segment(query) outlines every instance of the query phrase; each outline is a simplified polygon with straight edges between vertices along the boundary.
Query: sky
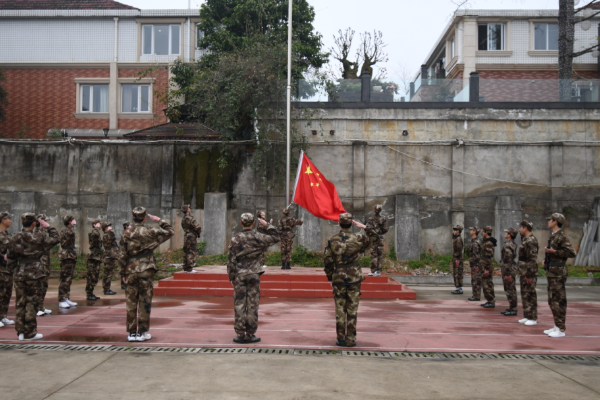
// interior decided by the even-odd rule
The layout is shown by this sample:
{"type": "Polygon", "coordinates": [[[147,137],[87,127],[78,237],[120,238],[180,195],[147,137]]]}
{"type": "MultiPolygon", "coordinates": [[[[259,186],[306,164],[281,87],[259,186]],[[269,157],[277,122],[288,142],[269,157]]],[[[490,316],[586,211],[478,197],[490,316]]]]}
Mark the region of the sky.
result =
{"type": "MultiPolygon", "coordinates": [[[[376,30],[382,32],[389,61],[383,65],[387,70],[390,78],[400,75],[403,69],[411,75],[416,75],[421,65],[441,34],[457,7],[455,3],[463,0],[307,0],[315,9],[316,15],[314,27],[323,37],[324,47],[327,51],[333,45],[333,37],[340,29],[344,30],[349,27],[356,31],[354,44],[358,42],[358,33],[376,30]]],[[[470,9],[558,9],[558,0],[469,0],[470,9]]],[[[123,3],[145,9],[163,9],[188,8],[188,0],[116,0],[123,3]]],[[[203,0],[190,0],[192,8],[199,8],[203,0]]]]}

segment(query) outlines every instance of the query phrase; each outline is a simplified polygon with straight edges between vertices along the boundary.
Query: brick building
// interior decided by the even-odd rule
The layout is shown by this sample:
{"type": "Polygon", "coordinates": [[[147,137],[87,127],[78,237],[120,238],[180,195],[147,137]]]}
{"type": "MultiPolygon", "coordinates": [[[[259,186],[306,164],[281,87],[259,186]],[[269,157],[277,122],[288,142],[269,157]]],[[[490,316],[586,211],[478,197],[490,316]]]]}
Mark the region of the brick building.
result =
{"type": "Polygon", "coordinates": [[[3,86],[8,93],[7,121],[0,122],[0,136],[17,137],[25,132],[29,138],[45,138],[51,129],[65,130],[69,136],[82,138],[104,137],[103,129],[108,128],[108,137],[120,137],[126,133],[168,122],[163,111],[166,105],[161,102],[159,95],[168,85],[168,65],[178,59],[191,62],[203,53],[197,47],[199,10],[142,10],[111,0],[0,0],[0,66],[5,76],[3,86]],[[140,79],[139,74],[144,71],[150,71],[140,79]]]}
{"type": "MultiPolygon", "coordinates": [[[[471,72],[478,72],[480,79],[480,93],[483,101],[558,101],[558,10],[460,10],[453,17],[428,55],[415,82],[411,101],[439,100],[444,102],[446,98],[462,101],[468,100],[468,79],[471,72]],[[424,85],[422,77],[428,77],[424,85]]],[[[600,101],[600,76],[599,61],[595,54],[589,53],[574,59],[573,96],[577,101],[600,101]]],[[[598,43],[600,15],[584,23],[575,24],[575,52],[580,51],[598,43]]],[[[583,10],[580,15],[591,16],[594,10],[583,10]]]]}

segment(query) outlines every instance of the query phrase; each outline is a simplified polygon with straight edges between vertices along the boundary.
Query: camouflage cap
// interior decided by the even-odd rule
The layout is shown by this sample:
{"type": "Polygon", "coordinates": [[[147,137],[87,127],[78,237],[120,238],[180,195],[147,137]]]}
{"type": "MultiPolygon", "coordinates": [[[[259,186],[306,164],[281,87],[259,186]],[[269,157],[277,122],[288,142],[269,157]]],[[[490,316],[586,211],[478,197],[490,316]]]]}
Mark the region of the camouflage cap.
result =
{"type": "Polygon", "coordinates": [[[44,214],[39,214],[37,217],[38,221],[40,219],[45,221],[48,222],[48,217],[44,214]]]}
{"type": "Polygon", "coordinates": [[[289,208],[286,208],[283,210],[283,214],[287,216],[288,215],[290,215],[290,211],[289,208]]]}
{"type": "Polygon", "coordinates": [[[132,211],[134,218],[139,219],[141,219],[140,220],[145,218],[147,214],[146,209],[143,207],[135,207],[132,211]]]}
{"type": "Polygon", "coordinates": [[[243,213],[240,220],[243,226],[251,226],[255,219],[253,215],[250,213],[243,213]]]}
{"type": "Polygon", "coordinates": [[[35,214],[33,213],[25,213],[21,215],[21,222],[24,226],[24,224],[32,222],[37,221],[37,218],[35,214]]]}
{"type": "Polygon", "coordinates": [[[101,228],[103,231],[106,230],[107,227],[112,226],[112,223],[104,222],[101,223],[101,228]]]}
{"type": "Polygon", "coordinates": [[[512,228],[505,229],[504,232],[509,233],[513,238],[517,236],[518,232],[517,229],[510,227],[512,228]]]}
{"type": "Polygon", "coordinates": [[[374,209],[375,213],[379,214],[382,211],[383,207],[381,204],[378,204],[374,206],[374,209]]]}
{"type": "Polygon", "coordinates": [[[0,221],[1,221],[8,218],[10,219],[11,217],[9,213],[7,212],[3,212],[1,213],[0,214],[0,221]]]}
{"type": "Polygon", "coordinates": [[[129,221],[125,221],[124,223],[123,221],[123,228],[126,230],[130,225],[131,227],[131,223],[129,221]]]}
{"type": "Polygon", "coordinates": [[[482,229],[483,231],[484,232],[490,235],[492,234],[493,230],[494,229],[490,226],[487,226],[482,229]]]}
{"type": "Polygon", "coordinates": [[[91,223],[93,227],[94,226],[99,223],[100,223],[102,222],[98,219],[94,219],[91,223]]]}
{"type": "Polygon", "coordinates": [[[262,215],[264,212],[266,216],[266,213],[263,211],[257,211],[256,214],[256,218],[263,218],[262,215]]]}
{"type": "Polygon", "coordinates": [[[475,230],[477,235],[479,235],[481,231],[481,228],[480,228],[476,226],[474,227],[470,227],[469,230],[475,230]]]}
{"type": "Polygon", "coordinates": [[[339,217],[339,223],[345,225],[352,224],[353,218],[353,217],[351,213],[341,213],[339,217]]]}
{"type": "Polygon", "coordinates": [[[563,214],[559,213],[554,213],[549,217],[547,217],[547,220],[551,220],[551,219],[557,222],[562,225],[564,224],[565,220],[565,218],[563,214]]]}
{"type": "Polygon", "coordinates": [[[183,205],[180,210],[181,210],[181,212],[185,213],[190,209],[190,205],[189,204],[187,205],[183,205]]]}
{"type": "Polygon", "coordinates": [[[69,223],[75,218],[71,215],[66,215],[63,219],[63,223],[65,226],[69,225],[69,223]]]}
{"type": "Polygon", "coordinates": [[[519,226],[523,226],[527,228],[531,231],[533,230],[533,223],[529,222],[530,221],[523,220],[522,222],[517,225],[519,226]]]}
{"type": "Polygon", "coordinates": [[[453,228],[453,230],[457,230],[461,232],[462,232],[464,228],[463,227],[462,225],[455,225],[453,228]]]}

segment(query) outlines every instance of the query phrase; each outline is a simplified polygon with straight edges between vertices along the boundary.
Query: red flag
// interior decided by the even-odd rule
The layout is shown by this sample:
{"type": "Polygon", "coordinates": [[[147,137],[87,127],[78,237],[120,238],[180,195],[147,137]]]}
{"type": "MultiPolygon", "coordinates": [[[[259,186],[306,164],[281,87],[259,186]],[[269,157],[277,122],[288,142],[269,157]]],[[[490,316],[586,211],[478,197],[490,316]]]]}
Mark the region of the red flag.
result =
{"type": "Polygon", "coordinates": [[[346,212],[343,207],[334,184],[328,181],[302,151],[301,153],[293,200],[297,204],[303,207],[316,217],[327,220],[338,221],[339,215],[346,212]]]}

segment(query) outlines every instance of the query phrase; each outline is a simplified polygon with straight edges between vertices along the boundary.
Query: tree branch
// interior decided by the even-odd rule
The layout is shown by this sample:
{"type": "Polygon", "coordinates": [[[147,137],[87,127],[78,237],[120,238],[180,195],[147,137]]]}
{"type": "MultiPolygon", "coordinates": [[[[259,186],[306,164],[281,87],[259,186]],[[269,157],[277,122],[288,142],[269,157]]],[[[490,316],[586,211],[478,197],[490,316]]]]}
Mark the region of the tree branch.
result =
{"type": "Polygon", "coordinates": [[[593,18],[599,14],[600,14],[600,11],[599,11],[594,14],[588,17],[580,19],[581,20],[575,21],[575,24],[577,24],[593,18]]]}
{"type": "Polygon", "coordinates": [[[590,6],[594,4],[597,4],[599,0],[593,0],[588,3],[588,4],[584,6],[579,8],[580,9],[575,10],[574,15],[580,12],[582,12],[589,9],[590,6]]]}
{"type": "Polygon", "coordinates": [[[592,51],[600,46],[599,44],[597,44],[581,51],[572,53],[573,58],[578,57],[585,54],[591,53],[592,51]]]}

